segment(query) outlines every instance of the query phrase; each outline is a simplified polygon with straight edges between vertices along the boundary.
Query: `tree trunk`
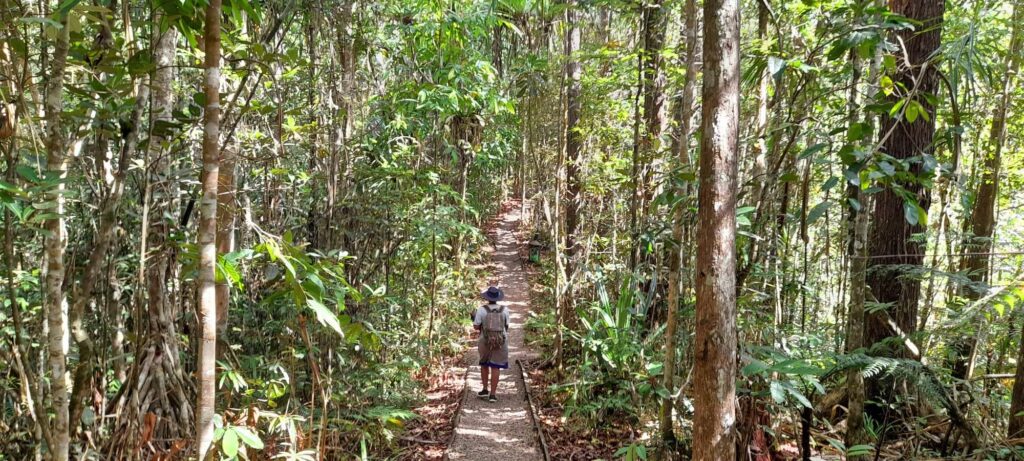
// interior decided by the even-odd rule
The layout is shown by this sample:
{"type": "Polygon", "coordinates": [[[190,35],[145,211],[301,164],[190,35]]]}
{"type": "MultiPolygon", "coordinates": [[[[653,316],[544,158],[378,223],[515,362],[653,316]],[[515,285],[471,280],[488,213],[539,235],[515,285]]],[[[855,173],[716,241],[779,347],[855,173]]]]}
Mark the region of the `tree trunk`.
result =
{"type": "MultiPolygon", "coordinates": [[[[124,407],[118,412],[117,428],[108,445],[107,456],[112,459],[134,459],[141,454],[136,450],[147,413],[161,415],[152,429],[152,440],[174,441],[186,437],[192,422],[192,406],[189,396],[191,387],[183,372],[179,357],[178,331],[175,327],[174,301],[168,278],[173,266],[173,252],[168,243],[172,221],[166,217],[177,201],[177,190],[172,181],[172,170],[167,148],[168,128],[174,103],[173,90],[175,54],[178,33],[172,26],[154,39],[154,69],[151,75],[151,123],[147,154],[151,206],[144,238],[143,260],[146,295],[146,318],[136,329],[139,336],[133,365],[123,386],[124,391],[115,405],[124,407]],[[156,399],[146,399],[147,395],[161,395],[156,399]]],[[[162,22],[161,14],[154,10],[154,23],[162,22]]],[[[155,449],[167,448],[156,444],[155,449]]]]}
{"type": "Polygon", "coordinates": [[[79,350],[79,362],[75,371],[74,383],[70,407],[71,421],[79,421],[84,408],[83,403],[88,391],[92,390],[95,365],[93,361],[96,353],[92,339],[83,324],[87,306],[93,301],[92,292],[100,278],[104,275],[103,266],[108,256],[108,251],[114,240],[114,233],[118,223],[118,214],[125,186],[125,181],[129,167],[135,155],[139,140],[138,127],[142,126],[142,116],[148,99],[149,91],[146,82],[136,82],[136,101],[130,121],[131,129],[123,135],[116,173],[108,195],[100,208],[99,224],[91,246],[90,255],[79,284],[72,290],[70,316],[71,331],[79,350]]]}
{"type": "Polygon", "coordinates": [[[640,241],[646,217],[646,211],[652,199],[653,165],[661,134],[664,121],[663,115],[664,95],[663,59],[661,55],[665,40],[667,21],[668,17],[664,3],[652,3],[642,2],[643,49],[640,58],[640,83],[643,102],[643,131],[635,133],[637,146],[634,151],[633,168],[634,194],[632,207],[633,243],[633,267],[645,259],[640,257],[644,247],[640,241]]]}
{"type": "MultiPolygon", "coordinates": [[[[236,153],[231,149],[226,149],[221,152],[220,165],[221,172],[218,177],[217,234],[216,240],[218,256],[223,256],[235,250],[235,173],[236,153]]],[[[216,292],[217,302],[217,335],[220,348],[226,347],[225,342],[228,324],[228,313],[230,302],[230,292],[231,282],[226,276],[217,282],[216,292]]],[[[222,355],[223,351],[219,349],[218,356],[222,355]]]]}
{"type": "MultiPolygon", "coordinates": [[[[852,353],[864,347],[865,294],[868,289],[865,283],[867,262],[866,255],[868,230],[867,197],[861,188],[857,187],[852,197],[859,203],[860,209],[850,209],[853,216],[853,227],[851,231],[848,253],[850,258],[850,291],[848,322],[846,337],[846,353],[852,353]]],[[[847,372],[848,401],[847,429],[845,441],[847,447],[869,443],[868,435],[864,425],[865,387],[862,369],[852,369],[847,372]]],[[[851,461],[867,457],[850,457],[851,461]]]]}
{"type": "MultiPolygon", "coordinates": [[[[995,213],[998,192],[1001,155],[1006,136],[1006,121],[1008,108],[1011,101],[1010,90],[1018,70],[1022,44],[1020,30],[1024,9],[1019,4],[1015,4],[1013,9],[1010,51],[1006,56],[1006,76],[991,123],[989,152],[985,153],[971,217],[971,235],[966,237],[963,247],[964,259],[962,263],[962,270],[975,285],[984,285],[988,282],[989,263],[991,258],[989,254],[993,247],[992,238],[996,222],[995,213]]],[[[978,342],[978,334],[971,334],[956,340],[952,346],[956,355],[952,370],[954,377],[969,380],[973,373],[973,355],[978,342]]],[[[962,286],[960,290],[962,296],[969,300],[975,301],[986,295],[980,286],[962,286]]]]}
{"type": "Polygon", "coordinates": [[[205,460],[213,442],[213,418],[215,411],[216,370],[217,303],[215,278],[217,250],[216,246],[218,191],[220,107],[219,101],[220,67],[220,32],[221,0],[211,0],[206,9],[205,22],[205,79],[204,90],[205,94],[204,129],[202,163],[202,195],[200,203],[200,219],[197,234],[199,251],[198,298],[197,302],[201,335],[197,368],[199,379],[196,413],[196,428],[198,459],[205,460]]]}
{"type": "Polygon", "coordinates": [[[704,4],[704,59],[698,224],[696,291],[696,328],[694,386],[695,408],[693,438],[694,459],[702,461],[731,461],[735,459],[735,374],[737,345],[736,330],[736,253],[735,248],[736,224],[737,156],[739,104],[739,2],[735,0],[706,0],[704,4]]]}
{"type": "MultiPolygon", "coordinates": [[[[848,184],[846,193],[849,204],[847,243],[847,254],[849,262],[849,295],[846,337],[846,353],[851,354],[864,346],[865,297],[868,289],[866,285],[867,253],[867,243],[869,224],[867,196],[860,185],[848,184]]],[[[845,443],[847,448],[868,443],[868,434],[864,425],[865,388],[862,371],[858,369],[847,371],[848,407],[845,443]]],[[[848,102],[850,127],[860,122],[860,109],[858,97],[858,89],[861,73],[861,64],[858,53],[856,50],[850,52],[852,72],[850,93],[848,102]]],[[[866,456],[850,457],[851,461],[865,460],[866,456]]]]}
{"type": "MultiPolygon", "coordinates": [[[[874,223],[870,236],[867,282],[875,301],[891,305],[889,309],[866,314],[864,345],[877,343],[891,336],[911,336],[916,329],[918,299],[920,294],[920,281],[915,274],[904,273],[905,268],[921,266],[926,245],[910,239],[912,235],[924,231],[924,216],[910,222],[904,215],[912,215],[904,210],[917,206],[926,211],[930,203],[930,192],[918,181],[894,180],[917,204],[908,202],[891,186],[876,194],[872,218],[874,223]]],[[[893,80],[914,93],[910,95],[928,113],[911,122],[905,117],[883,117],[880,133],[882,152],[898,159],[910,162],[909,173],[915,176],[924,174],[922,161],[913,159],[932,154],[935,125],[935,109],[922,95],[934,95],[938,76],[929,60],[940,45],[944,4],[943,0],[890,0],[890,8],[893,12],[922,23],[922,27],[898,32],[898,36],[906,46],[905,59],[898,59],[898,70],[893,80]]],[[[879,380],[869,380],[867,400],[884,401],[879,380]]],[[[903,351],[889,351],[895,356],[911,356],[903,351]]]]}
{"type": "Polygon", "coordinates": [[[1017,363],[1011,397],[1010,415],[1008,427],[1008,438],[1012,439],[1017,438],[1024,437],[1024,326],[1020,326],[1021,335],[1019,352],[1017,358],[1017,363]]]}
{"type": "MultiPolygon", "coordinates": [[[[670,395],[663,398],[660,416],[660,432],[667,449],[675,440],[673,424],[673,395],[676,391],[674,379],[676,372],[676,341],[677,317],[682,289],[683,241],[684,236],[686,199],[689,195],[689,187],[676,187],[676,203],[673,207],[672,245],[669,257],[669,270],[665,340],[664,378],[663,385],[670,395]]],[[[675,102],[675,133],[673,139],[673,152],[677,154],[678,168],[683,169],[690,165],[690,151],[689,140],[693,111],[693,105],[697,66],[697,9],[696,0],[686,0],[683,14],[685,23],[683,41],[686,53],[682,53],[686,70],[682,92],[675,102]]]]}
{"type": "Polygon", "coordinates": [[[568,60],[565,66],[566,106],[565,142],[566,146],[565,168],[566,172],[566,194],[565,229],[564,233],[566,241],[565,250],[566,277],[565,300],[562,304],[563,315],[567,328],[574,328],[577,323],[571,320],[575,318],[574,288],[577,283],[577,275],[580,265],[581,242],[580,219],[583,200],[581,185],[581,169],[583,165],[582,148],[583,141],[579,126],[580,115],[581,65],[574,55],[580,48],[580,32],[577,22],[575,4],[571,4],[566,11],[565,54],[568,60]]]}
{"type": "Polygon", "coordinates": [[[47,166],[48,173],[54,178],[61,178],[60,182],[46,192],[46,201],[55,205],[52,209],[53,217],[45,220],[45,251],[46,261],[44,311],[47,319],[48,333],[47,347],[50,372],[51,410],[54,414],[50,429],[53,445],[49,449],[53,461],[67,461],[69,454],[70,437],[68,384],[66,373],[66,357],[69,340],[68,319],[63,288],[65,276],[65,235],[64,218],[65,185],[63,180],[67,172],[67,138],[62,125],[64,79],[70,39],[68,19],[66,13],[61,19],[61,27],[58,31],[50,61],[50,68],[46,78],[45,110],[46,132],[47,166]]]}
{"type": "MultiPolygon", "coordinates": [[[[766,140],[769,119],[768,115],[769,109],[769,84],[770,76],[767,66],[760,75],[758,83],[758,100],[756,124],[756,137],[754,163],[750,175],[751,186],[750,190],[751,196],[754,200],[759,200],[761,196],[761,190],[767,168],[768,145],[766,140]]],[[[767,41],[768,24],[770,19],[770,12],[767,6],[768,0],[760,0],[758,4],[758,36],[759,44],[766,53],[768,48],[767,41]]]]}

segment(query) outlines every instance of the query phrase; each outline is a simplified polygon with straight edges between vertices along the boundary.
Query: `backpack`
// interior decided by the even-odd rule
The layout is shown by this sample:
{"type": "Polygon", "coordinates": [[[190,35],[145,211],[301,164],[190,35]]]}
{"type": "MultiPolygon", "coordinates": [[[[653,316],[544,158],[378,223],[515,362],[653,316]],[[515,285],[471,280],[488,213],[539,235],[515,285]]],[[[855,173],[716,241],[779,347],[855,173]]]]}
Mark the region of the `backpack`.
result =
{"type": "Polygon", "coordinates": [[[506,339],[505,334],[504,306],[500,306],[495,311],[485,306],[487,313],[482,323],[483,325],[482,329],[483,333],[484,343],[489,349],[493,350],[501,348],[504,344],[506,339]]]}

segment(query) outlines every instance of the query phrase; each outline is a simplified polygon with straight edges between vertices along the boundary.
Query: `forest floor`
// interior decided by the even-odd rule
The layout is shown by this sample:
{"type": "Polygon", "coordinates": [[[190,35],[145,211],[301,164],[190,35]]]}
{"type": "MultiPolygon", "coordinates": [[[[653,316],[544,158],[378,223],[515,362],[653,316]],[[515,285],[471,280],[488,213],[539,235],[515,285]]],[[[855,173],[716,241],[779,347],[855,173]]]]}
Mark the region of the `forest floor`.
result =
{"type": "MultiPolygon", "coordinates": [[[[523,218],[521,206],[506,206],[502,215],[498,218],[494,238],[494,249],[488,249],[491,254],[489,271],[491,280],[496,280],[506,293],[504,303],[510,311],[509,350],[510,368],[502,371],[497,391],[498,401],[493,403],[478,398],[476,394],[482,387],[479,378],[478,353],[472,345],[466,355],[466,363],[469,368],[454,440],[447,453],[449,459],[479,461],[515,459],[520,460],[539,460],[541,457],[526,399],[526,387],[515,364],[516,359],[527,360],[535,355],[525,346],[523,327],[529,308],[529,286],[520,254],[521,243],[517,232],[523,218]]],[[[519,205],[511,201],[509,205],[519,205]]]]}

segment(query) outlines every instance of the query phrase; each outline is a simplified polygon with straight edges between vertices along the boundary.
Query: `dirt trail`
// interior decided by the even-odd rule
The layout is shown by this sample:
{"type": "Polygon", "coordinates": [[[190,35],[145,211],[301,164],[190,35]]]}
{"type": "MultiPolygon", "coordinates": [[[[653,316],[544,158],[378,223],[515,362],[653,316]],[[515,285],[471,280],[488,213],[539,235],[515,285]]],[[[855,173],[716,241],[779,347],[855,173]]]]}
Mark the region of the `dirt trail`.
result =
{"type": "Polygon", "coordinates": [[[528,309],[529,292],[528,282],[519,257],[518,249],[520,244],[516,234],[521,219],[519,206],[514,206],[499,218],[496,234],[496,247],[493,252],[491,266],[493,278],[497,280],[507,296],[503,302],[510,311],[509,345],[510,349],[510,368],[502,371],[498,387],[498,402],[490,403],[477,397],[476,393],[482,389],[479,376],[478,355],[475,344],[467,354],[467,365],[470,369],[467,378],[467,388],[462,406],[462,413],[454,440],[448,451],[448,458],[452,460],[482,461],[499,460],[541,460],[541,455],[526,404],[525,388],[514,360],[528,358],[531,353],[524,345],[523,325],[528,309]]]}

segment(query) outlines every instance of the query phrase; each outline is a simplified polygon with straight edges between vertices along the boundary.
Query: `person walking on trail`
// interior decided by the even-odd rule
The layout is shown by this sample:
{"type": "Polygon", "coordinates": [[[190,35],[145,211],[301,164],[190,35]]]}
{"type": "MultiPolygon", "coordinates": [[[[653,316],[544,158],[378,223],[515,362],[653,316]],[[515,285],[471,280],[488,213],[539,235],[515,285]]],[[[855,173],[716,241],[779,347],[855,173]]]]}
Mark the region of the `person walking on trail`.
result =
{"type": "Polygon", "coordinates": [[[478,308],[475,314],[473,323],[476,331],[480,332],[478,341],[479,361],[482,386],[482,390],[477,394],[481,398],[485,398],[492,402],[497,402],[496,392],[497,384],[499,380],[500,370],[508,368],[509,348],[508,342],[509,314],[508,309],[503,305],[498,304],[504,297],[503,291],[495,286],[491,286],[480,295],[489,303],[478,308]]]}

